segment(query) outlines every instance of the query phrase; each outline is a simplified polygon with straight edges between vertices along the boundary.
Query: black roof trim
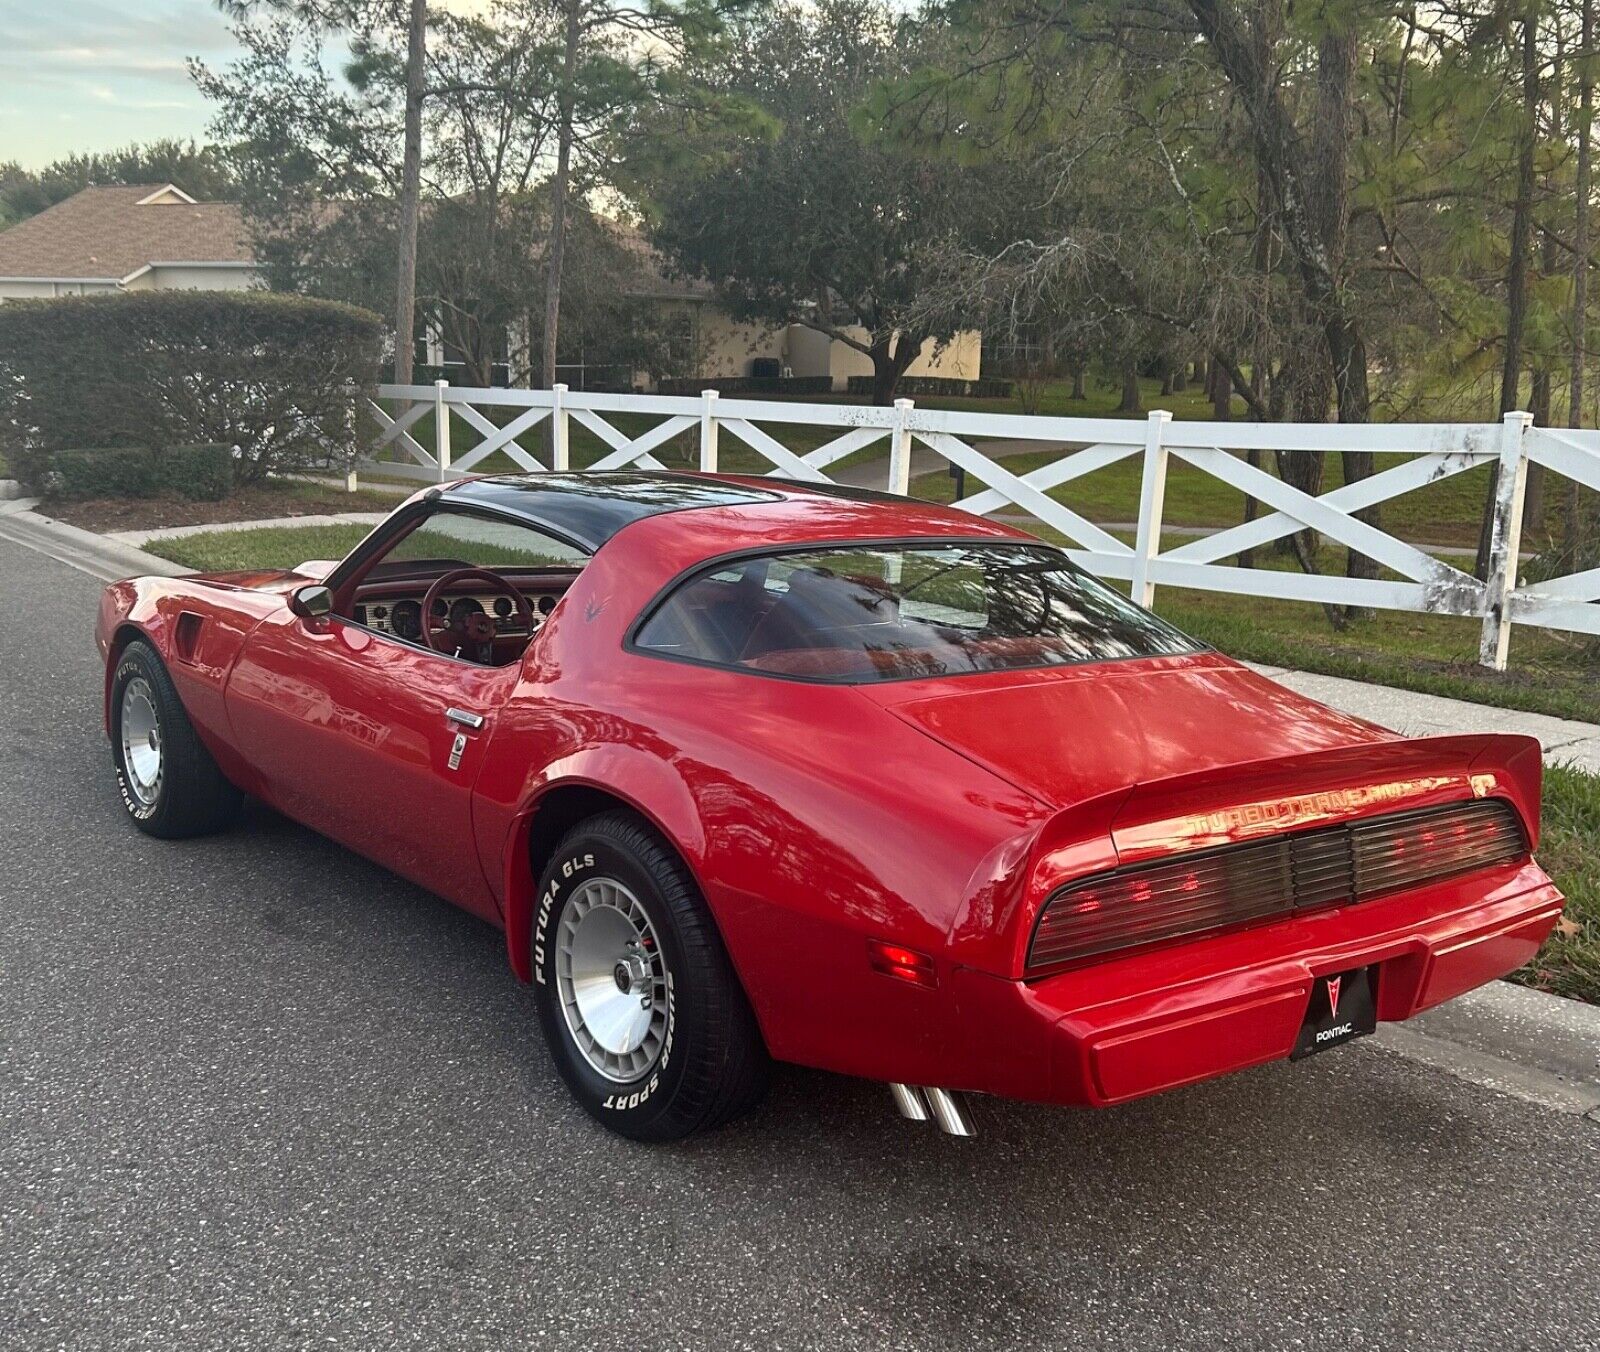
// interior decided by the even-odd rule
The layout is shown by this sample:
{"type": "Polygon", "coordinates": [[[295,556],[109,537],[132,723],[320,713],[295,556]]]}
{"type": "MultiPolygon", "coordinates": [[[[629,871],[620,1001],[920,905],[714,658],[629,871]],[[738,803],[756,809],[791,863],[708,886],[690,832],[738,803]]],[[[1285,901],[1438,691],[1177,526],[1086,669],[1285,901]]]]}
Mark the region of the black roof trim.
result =
{"type": "Polygon", "coordinates": [[[813,493],[817,495],[853,501],[904,504],[909,499],[885,490],[867,487],[838,484],[834,482],[775,476],[764,476],[765,479],[790,491],[813,493]]]}
{"type": "Polygon", "coordinates": [[[464,481],[447,489],[449,501],[485,506],[561,532],[593,553],[625,526],[649,516],[701,508],[745,505],[781,500],[783,495],[701,475],[665,472],[605,471],[601,472],[486,476],[464,481]]]}

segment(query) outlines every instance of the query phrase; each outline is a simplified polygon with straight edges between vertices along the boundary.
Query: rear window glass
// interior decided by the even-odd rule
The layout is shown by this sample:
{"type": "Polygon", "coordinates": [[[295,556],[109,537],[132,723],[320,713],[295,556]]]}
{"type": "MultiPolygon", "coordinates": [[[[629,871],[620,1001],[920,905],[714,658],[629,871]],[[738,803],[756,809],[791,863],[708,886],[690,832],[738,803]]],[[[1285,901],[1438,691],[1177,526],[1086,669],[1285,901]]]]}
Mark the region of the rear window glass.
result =
{"type": "Polygon", "coordinates": [[[818,549],[753,557],[714,566],[681,583],[640,627],[635,646],[661,654],[791,677],[865,683],[1197,652],[1203,647],[1072,564],[1062,551],[1049,547],[981,544],[907,545],[818,549]]]}

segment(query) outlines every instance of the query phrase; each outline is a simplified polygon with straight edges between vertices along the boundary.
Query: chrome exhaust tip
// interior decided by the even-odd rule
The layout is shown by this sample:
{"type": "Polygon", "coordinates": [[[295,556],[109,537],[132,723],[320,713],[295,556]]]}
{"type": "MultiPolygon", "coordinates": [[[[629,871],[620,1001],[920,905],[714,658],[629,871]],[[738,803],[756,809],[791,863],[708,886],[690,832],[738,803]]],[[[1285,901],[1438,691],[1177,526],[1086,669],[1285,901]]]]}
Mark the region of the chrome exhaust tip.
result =
{"type": "Polygon", "coordinates": [[[960,1095],[941,1088],[927,1087],[923,1090],[934,1121],[941,1131],[952,1136],[970,1138],[976,1136],[976,1130],[965,1102],[960,1095]]]}
{"type": "Polygon", "coordinates": [[[889,1088],[896,1108],[903,1118],[910,1121],[923,1122],[930,1120],[929,1108],[921,1090],[916,1087],[898,1083],[890,1083],[889,1088]]]}
{"type": "Polygon", "coordinates": [[[945,1133],[953,1136],[970,1138],[976,1136],[976,1130],[965,1102],[959,1094],[941,1088],[891,1083],[889,1087],[895,1106],[902,1118],[916,1122],[932,1121],[945,1133]]]}

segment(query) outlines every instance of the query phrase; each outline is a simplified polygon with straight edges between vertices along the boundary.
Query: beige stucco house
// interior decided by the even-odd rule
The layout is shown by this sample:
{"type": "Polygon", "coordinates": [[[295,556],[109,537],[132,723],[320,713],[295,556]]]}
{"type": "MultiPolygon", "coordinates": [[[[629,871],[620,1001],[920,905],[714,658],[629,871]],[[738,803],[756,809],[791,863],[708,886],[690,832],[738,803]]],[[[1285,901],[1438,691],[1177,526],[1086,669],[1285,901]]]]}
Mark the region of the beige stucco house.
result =
{"type": "MultiPolygon", "coordinates": [[[[780,374],[811,378],[826,377],[841,392],[851,377],[871,377],[873,370],[870,358],[858,349],[800,323],[775,326],[737,321],[716,303],[715,290],[709,283],[667,278],[647,246],[641,244],[654,276],[649,294],[678,320],[683,337],[678,349],[685,353],[683,377],[713,380],[754,375],[757,361],[776,362],[780,374]]],[[[981,332],[969,329],[940,345],[928,340],[905,374],[909,376],[977,380],[981,370],[981,332]]],[[[851,334],[865,341],[867,331],[857,328],[851,334]]]]}
{"type": "Polygon", "coordinates": [[[258,273],[237,203],[197,202],[172,184],[91,187],[0,233],[0,299],[62,296],[119,290],[168,289],[244,289],[258,284],[258,273]]]}

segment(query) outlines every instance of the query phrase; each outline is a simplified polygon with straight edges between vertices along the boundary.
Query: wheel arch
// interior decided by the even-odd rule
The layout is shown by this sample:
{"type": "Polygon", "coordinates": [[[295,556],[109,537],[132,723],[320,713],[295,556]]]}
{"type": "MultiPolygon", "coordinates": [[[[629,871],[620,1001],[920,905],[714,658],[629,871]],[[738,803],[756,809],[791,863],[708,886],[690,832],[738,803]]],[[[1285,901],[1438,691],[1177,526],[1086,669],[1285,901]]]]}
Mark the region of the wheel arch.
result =
{"type": "Polygon", "coordinates": [[[530,949],[539,878],[562,837],[577,823],[608,811],[625,811],[648,825],[681,860],[710,906],[701,866],[704,837],[697,812],[685,786],[673,778],[676,787],[652,794],[648,802],[618,791],[612,783],[576,776],[547,783],[518,817],[510,837],[505,860],[505,928],[509,961],[516,976],[525,983],[533,980],[530,949]]]}
{"type": "Polygon", "coordinates": [[[165,665],[166,659],[155,640],[139,625],[130,619],[123,619],[114,629],[108,642],[103,677],[102,705],[103,723],[109,737],[111,730],[111,693],[116,670],[122,654],[131,643],[137,640],[145,642],[165,665]]]}

